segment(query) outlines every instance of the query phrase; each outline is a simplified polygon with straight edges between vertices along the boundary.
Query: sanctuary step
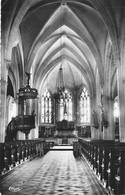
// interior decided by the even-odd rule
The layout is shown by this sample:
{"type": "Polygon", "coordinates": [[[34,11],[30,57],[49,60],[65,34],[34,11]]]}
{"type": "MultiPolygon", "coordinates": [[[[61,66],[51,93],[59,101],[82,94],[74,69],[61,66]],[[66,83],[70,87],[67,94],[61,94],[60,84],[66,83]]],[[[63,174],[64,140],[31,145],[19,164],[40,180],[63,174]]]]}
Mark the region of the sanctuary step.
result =
{"type": "Polygon", "coordinates": [[[63,145],[58,145],[60,146],[55,146],[49,149],[51,150],[55,151],[53,150],[60,150],[58,151],[64,150],[68,150],[66,151],[73,150],[73,146],[63,145]]]}

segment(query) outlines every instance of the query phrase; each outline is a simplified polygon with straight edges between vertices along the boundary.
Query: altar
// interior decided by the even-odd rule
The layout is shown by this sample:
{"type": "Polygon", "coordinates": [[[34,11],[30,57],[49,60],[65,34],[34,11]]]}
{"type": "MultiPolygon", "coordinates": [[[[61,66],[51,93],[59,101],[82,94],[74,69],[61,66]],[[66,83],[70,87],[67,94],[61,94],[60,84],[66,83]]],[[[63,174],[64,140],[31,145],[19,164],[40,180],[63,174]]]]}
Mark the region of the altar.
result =
{"type": "Polygon", "coordinates": [[[74,121],[71,121],[64,120],[60,121],[57,121],[56,125],[56,129],[54,137],[58,139],[57,142],[58,145],[64,145],[62,144],[67,145],[72,145],[72,144],[74,140],[75,137],[76,139],[76,133],[75,128],[74,121]]]}

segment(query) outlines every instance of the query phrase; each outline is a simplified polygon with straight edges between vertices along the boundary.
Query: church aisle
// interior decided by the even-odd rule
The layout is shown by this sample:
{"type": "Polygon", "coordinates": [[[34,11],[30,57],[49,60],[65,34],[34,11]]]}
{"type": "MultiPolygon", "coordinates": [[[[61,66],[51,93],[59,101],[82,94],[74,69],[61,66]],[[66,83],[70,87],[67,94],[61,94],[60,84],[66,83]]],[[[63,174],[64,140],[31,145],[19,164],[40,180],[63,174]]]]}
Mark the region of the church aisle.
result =
{"type": "Polygon", "coordinates": [[[83,159],[75,159],[73,155],[73,151],[67,151],[49,151],[45,156],[41,158],[37,158],[22,165],[18,167],[9,173],[4,176],[0,181],[0,192],[4,195],[14,195],[12,194],[21,195],[77,195],[105,195],[107,194],[100,183],[86,163],[83,159]]]}

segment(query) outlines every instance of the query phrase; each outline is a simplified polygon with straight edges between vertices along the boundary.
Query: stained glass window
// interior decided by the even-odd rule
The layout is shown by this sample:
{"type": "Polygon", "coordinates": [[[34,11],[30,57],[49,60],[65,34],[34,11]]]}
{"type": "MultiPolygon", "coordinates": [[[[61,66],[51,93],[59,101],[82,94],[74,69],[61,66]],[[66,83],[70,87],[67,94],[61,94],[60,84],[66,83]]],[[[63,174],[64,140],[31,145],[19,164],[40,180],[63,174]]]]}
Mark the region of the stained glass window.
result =
{"type": "Polygon", "coordinates": [[[119,107],[118,96],[117,96],[114,101],[114,116],[115,120],[118,120],[119,116],[119,107]]]}
{"type": "Polygon", "coordinates": [[[72,121],[72,97],[71,93],[67,90],[64,91],[64,97],[66,98],[61,97],[59,103],[59,118],[61,122],[63,119],[70,121],[72,121]]]}
{"type": "Polygon", "coordinates": [[[86,89],[87,88],[84,88],[80,96],[80,123],[90,123],[90,98],[88,93],[86,89]]]}
{"type": "Polygon", "coordinates": [[[52,123],[52,98],[50,92],[46,89],[42,96],[41,101],[41,122],[44,123],[52,123]]]}

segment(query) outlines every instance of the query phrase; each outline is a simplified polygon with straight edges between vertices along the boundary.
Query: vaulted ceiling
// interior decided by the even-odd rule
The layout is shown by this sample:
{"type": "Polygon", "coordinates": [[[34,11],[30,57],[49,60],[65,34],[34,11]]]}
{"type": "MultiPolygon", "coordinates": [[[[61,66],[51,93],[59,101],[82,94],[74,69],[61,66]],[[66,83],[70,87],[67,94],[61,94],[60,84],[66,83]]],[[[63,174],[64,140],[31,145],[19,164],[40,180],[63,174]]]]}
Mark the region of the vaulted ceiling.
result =
{"type": "Polygon", "coordinates": [[[56,88],[57,77],[60,66],[62,66],[64,75],[64,82],[66,87],[70,89],[83,85],[87,86],[89,90],[95,89],[96,75],[98,71],[100,77],[103,83],[103,71],[105,60],[106,42],[110,39],[112,26],[110,20],[112,20],[110,16],[112,11],[113,16],[113,10],[110,9],[112,1],[108,1],[102,0],[102,2],[90,0],[33,0],[26,0],[22,1],[18,0],[19,1],[14,1],[16,6],[15,13],[13,10],[13,15],[15,19],[13,21],[13,25],[16,29],[16,25],[20,34],[23,53],[24,65],[24,71],[32,71],[33,80],[33,84],[37,87],[39,91],[44,88],[49,87],[52,91],[56,88]]]}
{"type": "Polygon", "coordinates": [[[28,65],[28,66],[32,65],[33,69],[32,70],[34,74],[34,81],[37,82],[37,86],[43,86],[42,78],[45,78],[44,86],[46,87],[46,85],[53,90],[56,85],[57,77],[60,65],[62,65],[64,76],[64,82],[66,87],[71,89],[83,83],[90,88],[90,82],[95,83],[94,76],[95,69],[97,65],[94,54],[95,55],[103,58],[105,47],[105,40],[107,35],[107,31],[103,21],[101,17],[98,13],[93,7],[92,4],[88,4],[86,0],[84,3],[73,1],[69,1],[66,3],[54,2],[37,4],[31,7],[29,11],[27,12],[20,25],[21,34],[24,47],[24,55],[25,61],[28,65]]]}

